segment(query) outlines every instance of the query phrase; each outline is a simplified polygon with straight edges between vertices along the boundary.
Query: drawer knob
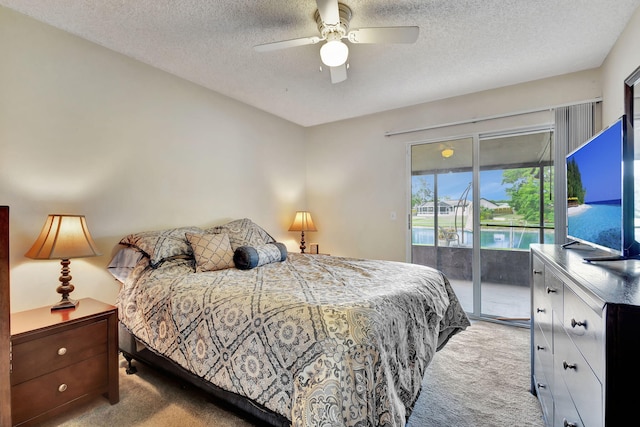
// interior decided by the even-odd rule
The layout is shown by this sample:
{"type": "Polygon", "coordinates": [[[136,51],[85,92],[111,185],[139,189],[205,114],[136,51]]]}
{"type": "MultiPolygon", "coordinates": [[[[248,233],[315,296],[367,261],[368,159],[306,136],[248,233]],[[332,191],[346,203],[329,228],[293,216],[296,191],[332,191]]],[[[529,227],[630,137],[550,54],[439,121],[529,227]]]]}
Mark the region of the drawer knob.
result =
{"type": "Polygon", "coordinates": [[[538,313],[544,313],[546,310],[543,308],[537,308],[536,311],[538,313]]]}
{"type": "Polygon", "coordinates": [[[537,345],[537,350],[545,350],[545,347],[543,346],[537,345]]]}
{"type": "Polygon", "coordinates": [[[62,347],[58,349],[57,354],[61,356],[66,354],[67,353],[67,349],[64,347],[62,347]]]}
{"type": "Polygon", "coordinates": [[[563,419],[563,427],[577,427],[577,424],[572,422],[570,422],[566,419],[563,419]]]}
{"type": "Polygon", "coordinates": [[[541,275],[542,273],[543,272],[539,270],[535,270],[534,268],[533,273],[534,274],[541,275]]]}
{"type": "Polygon", "coordinates": [[[549,287],[546,287],[546,290],[547,294],[556,293],[557,293],[557,290],[553,288],[549,287]]]}
{"type": "Polygon", "coordinates": [[[537,383],[537,387],[541,389],[545,389],[546,387],[547,386],[541,383],[537,383]]]}
{"type": "Polygon", "coordinates": [[[58,387],[58,391],[62,393],[62,392],[66,391],[68,387],[67,384],[64,383],[62,384],[58,387]]]}
{"type": "Polygon", "coordinates": [[[575,363],[573,364],[568,363],[565,361],[563,361],[563,366],[564,370],[571,369],[575,370],[577,369],[577,365],[575,363]]]}
{"type": "Polygon", "coordinates": [[[571,327],[574,328],[577,326],[587,327],[586,326],[586,321],[577,321],[573,318],[572,317],[570,324],[571,322],[571,327]]]}

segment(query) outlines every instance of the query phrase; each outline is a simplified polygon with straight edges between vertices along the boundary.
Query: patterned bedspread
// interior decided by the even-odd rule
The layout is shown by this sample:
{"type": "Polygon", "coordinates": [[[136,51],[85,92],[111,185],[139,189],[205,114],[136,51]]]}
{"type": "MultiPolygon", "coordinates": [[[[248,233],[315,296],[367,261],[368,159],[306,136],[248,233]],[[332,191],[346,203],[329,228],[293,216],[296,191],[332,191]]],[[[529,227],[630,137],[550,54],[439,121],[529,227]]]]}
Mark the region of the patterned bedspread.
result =
{"type": "Polygon", "coordinates": [[[251,270],[228,269],[196,273],[191,260],[172,260],[152,270],[144,258],[126,281],[117,301],[120,319],[145,345],[219,387],[246,397],[291,420],[293,426],[404,426],[418,396],[424,372],[434,354],[454,334],[468,326],[469,322],[448,281],[441,273],[431,268],[398,262],[351,259],[319,255],[290,254],[286,261],[268,264],[251,270]]]}

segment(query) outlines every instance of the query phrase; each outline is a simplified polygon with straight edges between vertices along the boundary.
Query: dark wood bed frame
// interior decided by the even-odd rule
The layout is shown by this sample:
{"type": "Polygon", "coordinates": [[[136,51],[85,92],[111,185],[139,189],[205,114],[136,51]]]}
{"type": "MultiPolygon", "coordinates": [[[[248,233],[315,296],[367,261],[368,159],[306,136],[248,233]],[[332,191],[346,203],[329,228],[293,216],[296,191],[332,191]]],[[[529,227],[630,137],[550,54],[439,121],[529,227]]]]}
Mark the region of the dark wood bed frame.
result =
{"type": "Polygon", "coordinates": [[[230,404],[241,411],[244,417],[252,418],[254,422],[258,422],[262,425],[266,424],[276,427],[287,427],[291,425],[290,421],[284,417],[247,398],[220,388],[192,373],[165,357],[156,353],[141,345],[132,333],[123,325],[119,322],[119,347],[122,354],[128,363],[127,374],[133,374],[137,371],[131,360],[136,360],[173,376],[203,391],[213,398],[230,404]]]}

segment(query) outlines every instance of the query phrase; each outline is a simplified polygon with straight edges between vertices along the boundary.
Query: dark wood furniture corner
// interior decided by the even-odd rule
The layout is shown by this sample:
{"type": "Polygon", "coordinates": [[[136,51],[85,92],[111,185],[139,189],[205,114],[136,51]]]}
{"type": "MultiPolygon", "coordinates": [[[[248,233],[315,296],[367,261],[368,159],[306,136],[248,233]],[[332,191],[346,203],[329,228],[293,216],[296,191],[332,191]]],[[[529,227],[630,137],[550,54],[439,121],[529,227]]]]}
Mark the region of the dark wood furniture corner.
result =
{"type": "Polygon", "coordinates": [[[0,426],[6,426],[11,424],[11,409],[10,370],[10,308],[9,275],[9,206],[0,206],[0,426]]]}
{"type": "Polygon", "coordinates": [[[97,396],[104,395],[112,405],[119,401],[117,307],[88,298],[80,300],[79,306],[74,309],[51,311],[49,306],[11,314],[11,351],[12,355],[11,388],[12,424],[22,426],[33,425],[56,416],[97,396]]]}

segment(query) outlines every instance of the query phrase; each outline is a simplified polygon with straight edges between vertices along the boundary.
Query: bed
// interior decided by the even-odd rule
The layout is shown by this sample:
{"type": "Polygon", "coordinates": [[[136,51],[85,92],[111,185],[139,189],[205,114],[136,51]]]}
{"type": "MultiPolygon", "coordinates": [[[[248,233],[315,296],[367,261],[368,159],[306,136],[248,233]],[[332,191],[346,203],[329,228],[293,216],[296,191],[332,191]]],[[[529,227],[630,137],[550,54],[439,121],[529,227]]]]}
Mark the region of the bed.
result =
{"type": "Polygon", "coordinates": [[[124,282],[116,302],[119,310],[121,351],[128,360],[137,359],[172,372],[271,425],[314,426],[404,426],[419,395],[424,372],[435,353],[454,335],[470,324],[446,277],[436,269],[405,263],[292,253],[249,219],[245,218],[212,228],[187,227],[130,234],[120,241],[122,247],[108,268],[124,282]]]}

